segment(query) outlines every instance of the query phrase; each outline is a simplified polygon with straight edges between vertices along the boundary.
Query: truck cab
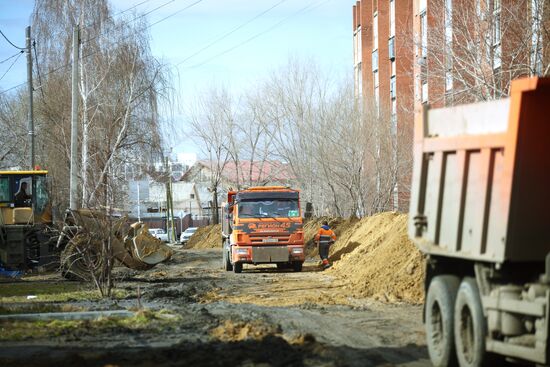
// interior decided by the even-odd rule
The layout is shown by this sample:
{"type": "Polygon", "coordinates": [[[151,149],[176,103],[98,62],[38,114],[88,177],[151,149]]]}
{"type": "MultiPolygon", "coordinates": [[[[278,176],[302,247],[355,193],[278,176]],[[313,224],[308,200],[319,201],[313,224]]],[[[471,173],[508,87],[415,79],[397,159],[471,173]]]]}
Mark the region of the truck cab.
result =
{"type": "Polygon", "coordinates": [[[226,271],[232,270],[237,273],[242,272],[243,264],[276,264],[279,269],[291,268],[295,271],[301,271],[305,259],[304,250],[304,240],[301,211],[299,197],[299,191],[284,186],[269,186],[267,187],[253,187],[245,190],[228,192],[227,202],[223,204],[222,229],[223,265],[226,271]]]}
{"type": "Polygon", "coordinates": [[[36,170],[32,171],[0,171],[0,265],[12,269],[23,269],[30,268],[36,265],[43,265],[50,261],[47,256],[51,251],[52,244],[49,240],[48,229],[52,222],[52,212],[47,188],[48,178],[48,172],[44,170],[36,170]]]}

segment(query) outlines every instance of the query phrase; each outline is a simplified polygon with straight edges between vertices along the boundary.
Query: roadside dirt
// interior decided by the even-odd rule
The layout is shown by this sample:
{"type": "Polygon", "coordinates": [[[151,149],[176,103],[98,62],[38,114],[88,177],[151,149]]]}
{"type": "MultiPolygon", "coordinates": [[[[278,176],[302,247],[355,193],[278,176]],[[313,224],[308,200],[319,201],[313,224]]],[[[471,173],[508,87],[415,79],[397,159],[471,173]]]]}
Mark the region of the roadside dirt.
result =
{"type": "MultiPolygon", "coordinates": [[[[311,219],[304,224],[304,233],[306,248],[306,256],[314,260],[319,254],[313,238],[323,222],[327,221],[337,236],[337,240],[330,250],[330,259],[335,266],[327,272],[332,276],[331,287],[343,288],[345,292],[325,292],[307,296],[309,302],[317,302],[333,304],[345,304],[350,295],[361,298],[368,297],[385,302],[403,301],[420,304],[424,298],[423,283],[425,267],[423,256],[409,239],[407,233],[407,215],[393,212],[385,212],[370,217],[349,219],[325,217],[311,219]]],[[[256,285],[252,285],[243,295],[239,292],[225,296],[233,302],[246,303],[253,299],[255,303],[262,302],[269,304],[274,300],[268,294],[277,294],[283,305],[296,305],[294,280],[290,277],[286,277],[292,280],[270,285],[268,289],[262,288],[259,295],[256,291],[256,285]]],[[[219,226],[207,226],[199,229],[189,242],[186,248],[220,248],[221,238],[219,226]]],[[[221,295],[215,291],[207,295],[206,299],[220,299],[221,295]]],[[[308,267],[306,271],[317,271],[316,267],[308,267]]],[[[303,279],[299,281],[303,286],[303,279]]]]}
{"type": "MultiPolygon", "coordinates": [[[[160,366],[377,366],[429,366],[425,348],[420,306],[404,303],[383,303],[367,298],[354,296],[331,272],[319,272],[315,261],[309,261],[302,273],[278,272],[274,266],[246,267],[241,275],[221,270],[221,254],[219,249],[190,250],[177,248],[171,261],[143,273],[121,268],[117,269],[121,297],[116,300],[65,300],[60,304],[82,310],[121,309],[136,309],[139,304],[152,311],[176,315],[171,322],[157,322],[145,327],[78,328],[65,330],[49,337],[1,341],[0,366],[48,366],[69,365],[90,366],[145,366],[154,364],[160,366]]],[[[56,274],[39,278],[43,284],[62,281],[56,274]]],[[[7,291],[0,295],[0,303],[8,303],[7,291]]],[[[10,323],[0,322],[0,332],[11,327],[10,323]]],[[[48,301],[53,308],[57,303],[48,301]]],[[[24,310],[23,302],[18,305],[24,310]]]]}

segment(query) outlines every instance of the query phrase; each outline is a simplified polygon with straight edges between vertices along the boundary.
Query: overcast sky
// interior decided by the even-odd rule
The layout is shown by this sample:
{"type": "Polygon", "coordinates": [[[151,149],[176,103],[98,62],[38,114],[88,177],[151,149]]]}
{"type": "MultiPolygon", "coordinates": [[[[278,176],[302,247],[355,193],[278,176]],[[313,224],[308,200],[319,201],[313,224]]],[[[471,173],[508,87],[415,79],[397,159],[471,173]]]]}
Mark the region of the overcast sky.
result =
{"type": "MultiPolygon", "coordinates": [[[[188,9],[181,10],[198,1],[194,0],[111,0],[115,14],[143,2],[135,8],[139,12],[147,12],[163,4],[169,3],[148,15],[147,20],[152,24],[176,12],[177,14],[150,27],[152,53],[163,62],[173,65],[179,64],[176,74],[180,77],[175,82],[184,103],[200,90],[212,84],[223,84],[238,92],[284,63],[291,56],[310,58],[318,62],[325,72],[340,75],[351,72],[353,66],[351,22],[353,0],[203,0],[188,9]],[[265,11],[267,12],[248,24],[205,50],[200,50],[265,11]]],[[[25,42],[25,28],[29,23],[34,1],[30,0],[0,0],[0,28],[13,43],[22,47],[25,42]]],[[[26,81],[25,55],[21,55],[7,74],[0,81],[0,91],[26,81]]],[[[0,37],[0,62],[18,51],[0,37]]],[[[0,77],[4,74],[15,58],[0,64],[0,77]]]]}

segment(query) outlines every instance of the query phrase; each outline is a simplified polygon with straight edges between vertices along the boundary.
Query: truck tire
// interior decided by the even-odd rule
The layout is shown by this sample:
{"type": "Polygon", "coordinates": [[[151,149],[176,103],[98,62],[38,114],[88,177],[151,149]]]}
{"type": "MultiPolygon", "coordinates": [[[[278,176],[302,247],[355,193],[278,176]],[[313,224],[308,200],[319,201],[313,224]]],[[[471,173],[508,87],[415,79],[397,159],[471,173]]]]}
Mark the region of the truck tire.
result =
{"type": "Polygon", "coordinates": [[[226,271],[232,271],[233,269],[233,267],[230,261],[230,258],[227,250],[224,247],[223,252],[223,269],[226,271]]]}
{"type": "Polygon", "coordinates": [[[301,272],[303,267],[303,263],[299,262],[294,262],[293,264],[292,262],[292,267],[295,272],[301,272]]]}
{"type": "Polygon", "coordinates": [[[234,263],[233,265],[233,269],[234,273],[241,273],[243,269],[243,264],[241,263],[234,263]]]}
{"type": "Polygon", "coordinates": [[[459,287],[460,281],[458,277],[450,275],[440,275],[434,277],[430,282],[426,298],[425,307],[425,324],[427,345],[430,358],[434,367],[456,366],[457,362],[456,356],[453,330],[454,320],[454,308],[457,291],[459,287]]]}
{"type": "Polygon", "coordinates": [[[456,299],[454,323],[455,327],[454,334],[456,348],[459,365],[462,367],[470,367],[483,366],[486,361],[487,354],[485,350],[486,324],[481,303],[478,287],[474,278],[468,277],[461,282],[456,299]]]}

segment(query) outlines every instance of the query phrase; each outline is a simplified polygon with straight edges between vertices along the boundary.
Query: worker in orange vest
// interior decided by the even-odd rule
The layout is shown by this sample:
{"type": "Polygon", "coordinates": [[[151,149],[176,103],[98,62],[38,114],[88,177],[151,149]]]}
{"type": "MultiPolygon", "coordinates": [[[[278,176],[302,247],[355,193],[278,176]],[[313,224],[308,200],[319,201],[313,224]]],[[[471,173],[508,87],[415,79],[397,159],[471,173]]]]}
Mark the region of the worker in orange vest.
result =
{"type": "Polygon", "coordinates": [[[319,254],[322,261],[322,265],[324,269],[328,268],[331,266],[328,260],[329,250],[331,244],[333,244],[336,239],[336,235],[330,228],[327,221],[324,221],[316,236],[315,235],[315,240],[318,244],[319,254]]]}

